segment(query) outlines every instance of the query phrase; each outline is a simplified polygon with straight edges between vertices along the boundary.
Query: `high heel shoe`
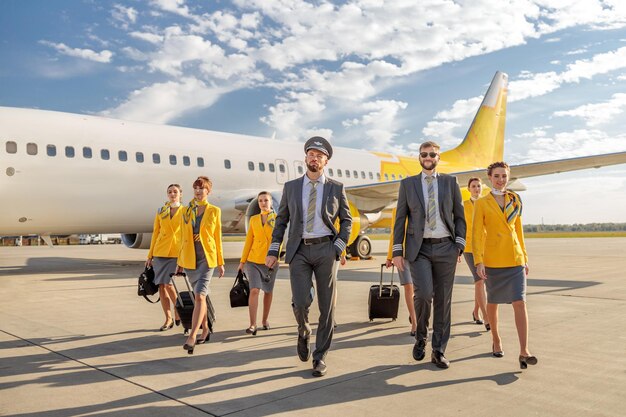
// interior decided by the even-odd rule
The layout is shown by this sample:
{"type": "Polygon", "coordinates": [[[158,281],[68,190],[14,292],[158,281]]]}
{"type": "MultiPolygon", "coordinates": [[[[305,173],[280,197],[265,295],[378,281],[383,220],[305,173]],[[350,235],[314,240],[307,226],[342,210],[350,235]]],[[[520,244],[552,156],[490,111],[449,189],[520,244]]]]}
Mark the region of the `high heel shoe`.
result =
{"type": "Polygon", "coordinates": [[[520,355],[519,358],[520,368],[523,369],[527,369],[528,365],[536,365],[538,362],[537,358],[533,355],[527,356],[520,355]]]}
{"type": "Polygon", "coordinates": [[[187,350],[188,355],[189,354],[193,354],[195,346],[195,343],[192,345],[185,343],[183,347],[183,349],[187,350]]]}
{"type": "Polygon", "coordinates": [[[474,312],[472,312],[472,319],[474,322],[474,324],[478,324],[479,325],[484,324],[484,321],[481,319],[480,319],[475,316],[474,312]]]}
{"type": "Polygon", "coordinates": [[[205,344],[210,338],[210,333],[208,333],[206,337],[197,339],[196,342],[196,344],[205,344]]]}
{"type": "Polygon", "coordinates": [[[256,326],[251,326],[245,330],[246,334],[256,335],[257,334],[257,330],[256,326]]]}
{"type": "Polygon", "coordinates": [[[263,330],[270,330],[271,328],[269,323],[263,325],[263,330]]]}
{"type": "MultiPolygon", "coordinates": [[[[495,351],[495,344],[492,344],[492,355],[497,358],[501,358],[504,356],[504,352],[502,351],[495,351]]],[[[520,360],[521,362],[521,359],[520,360]]]]}
{"type": "Polygon", "coordinates": [[[180,326],[181,322],[181,321],[180,319],[176,319],[175,321],[175,325],[178,326],[180,326]]]}
{"type": "Polygon", "coordinates": [[[172,321],[168,326],[167,322],[165,325],[161,326],[159,330],[161,331],[165,331],[169,329],[172,329],[174,325],[174,321],[172,321]]]}
{"type": "Polygon", "coordinates": [[[485,323],[484,326],[485,324],[486,331],[490,331],[491,330],[490,325],[489,323],[485,323]]]}

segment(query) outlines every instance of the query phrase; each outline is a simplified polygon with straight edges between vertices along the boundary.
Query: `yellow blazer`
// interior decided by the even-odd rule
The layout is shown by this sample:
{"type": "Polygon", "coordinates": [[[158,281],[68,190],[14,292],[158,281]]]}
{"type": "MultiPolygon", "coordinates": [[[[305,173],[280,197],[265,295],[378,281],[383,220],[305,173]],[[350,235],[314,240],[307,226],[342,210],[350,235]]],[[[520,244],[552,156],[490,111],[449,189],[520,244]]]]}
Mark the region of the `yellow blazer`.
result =
{"type": "MultiPolygon", "coordinates": [[[[219,207],[208,204],[206,208],[200,224],[200,240],[210,269],[220,265],[224,265],[222,242],[221,211],[219,207]]],[[[182,236],[182,242],[177,264],[186,269],[196,269],[196,260],[193,233],[193,226],[190,219],[187,223],[183,217],[181,222],[182,236]]],[[[186,211],[191,210],[187,206],[186,211]]]]}
{"type": "Polygon", "coordinates": [[[466,245],[464,253],[473,253],[472,231],[474,214],[475,203],[471,199],[463,201],[464,207],[464,214],[467,226],[466,231],[466,245]]]}
{"type": "Polygon", "coordinates": [[[521,217],[518,215],[513,226],[508,223],[505,214],[492,195],[489,194],[475,201],[472,231],[473,256],[475,265],[482,263],[487,267],[498,268],[518,266],[527,264],[528,258],[525,246],[521,217]]]}
{"type": "Polygon", "coordinates": [[[176,258],[180,252],[181,240],[181,224],[182,212],[186,209],[181,206],[170,219],[169,212],[163,219],[161,213],[157,213],[155,217],[151,242],[149,251],[148,258],[161,257],[176,258]]]}
{"type": "Polygon", "coordinates": [[[276,216],[276,212],[269,212],[265,225],[262,224],[261,214],[254,215],[250,218],[249,227],[246,238],[240,261],[241,263],[245,263],[247,261],[260,264],[264,264],[269,248],[271,244],[276,216]]]}
{"type": "MultiPolygon", "coordinates": [[[[396,209],[395,207],[392,211],[391,220],[391,225],[389,243],[387,257],[386,259],[390,259],[389,260],[393,259],[392,251],[393,247],[394,232],[394,228],[396,215],[396,209]]],[[[406,239],[406,235],[405,233],[403,244],[403,248],[405,247],[406,239]]],[[[405,223],[409,224],[408,223],[408,217],[405,223]]],[[[405,225],[405,229],[406,231],[406,227],[405,225]]]]}

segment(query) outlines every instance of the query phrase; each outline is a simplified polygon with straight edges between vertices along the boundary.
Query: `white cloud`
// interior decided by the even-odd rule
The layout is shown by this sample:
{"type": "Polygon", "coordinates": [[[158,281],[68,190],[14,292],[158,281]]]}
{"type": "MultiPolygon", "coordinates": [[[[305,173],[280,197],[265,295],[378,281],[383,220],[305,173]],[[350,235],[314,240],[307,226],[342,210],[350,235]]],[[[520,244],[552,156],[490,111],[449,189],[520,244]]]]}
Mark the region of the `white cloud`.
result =
{"type": "Polygon", "coordinates": [[[163,36],[156,33],[134,31],[129,33],[130,36],[136,38],[136,39],[140,39],[153,44],[160,44],[163,40],[163,36]]]}
{"type": "Polygon", "coordinates": [[[190,17],[189,8],[185,4],[185,0],[151,0],[151,4],[155,7],[160,9],[164,11],[180,15],[186,17],[190,17]]]}
{"type": "Polygon", "coordinates": [[[619,115],[623,114],[626,109],[626,93],[616,93],[606,102],[583,105],[571,110],[553,112],[553,115],[559,117],[566,116],[575,117],[579,117],[585,120],[587,126],[594,127],[609,122],[619,115]]]}
{"type": "Polygon", "coordinates": [[[579,49],[578,49],[570,51],[565,53],[565,55],[571,56],[572,55],[578,55],[583,54],[587,52],[587,49],[583,48],[579,49]]]}
{"type": "Polygon", "coordinates": [[[114,4],[111,11],[111,15],[115,21],[119,23],[123,29],[127,29],[130,24],[135,24],[138,14],[137,10],[131,7],[126,7],[119,4],[114,4]]]}
{"type": "Polygon", "coordinates": [[[96,52],[90,49],[71,48],[63,43],[56,43],[43,40],[40,43],[55,49],[60,53],[67,56],[75,57],[84,59],[96,62],[105,63],[110,63],[113,55],[111,51],[107,50],[103,50],[99,52],[96,52]]]}
{"type": "Polygon", "coordinates": [[[595,129],[578,129],[570,132],[560,132],[550,136],[539,137],[531,142],[527,147],[528,149],[525,155],[522,156],[518,159],[526,162],[541,161],[557,158],[566,158],[599,154],[606,153],[623,151],[626,145],[626,134],[614,135],[610,135],[605,132],[595,129]]]}

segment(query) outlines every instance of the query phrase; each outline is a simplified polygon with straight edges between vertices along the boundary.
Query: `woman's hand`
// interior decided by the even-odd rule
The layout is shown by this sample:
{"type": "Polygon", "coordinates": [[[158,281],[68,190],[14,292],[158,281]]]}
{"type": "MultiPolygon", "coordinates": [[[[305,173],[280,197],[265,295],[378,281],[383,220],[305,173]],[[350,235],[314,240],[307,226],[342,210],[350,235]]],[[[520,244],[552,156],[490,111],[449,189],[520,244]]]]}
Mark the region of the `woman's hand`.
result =
{"type": "Polygon", "coordinates": [[[240,262],[238,267],[238,271],[243,271],[244,265],[244,263],[242,262],[240,262]]]}
{"type": "Polygon", "coordinates": [[[525,264],[524,266],[525,270],[525,274],[528,275],[529,273],[529,268],[528,264],[525,264]]]}
{"type": "Polygon", "coordinates": [[[476,270],[477,274],[481,279],[486,280],[487,278],[487,277],[484,264],[482,263],[480,263],[476,265],[476,270]]]}
{"type": "Polygon", "coordinates": [[[145,263],[145,267],[149,268],[152,267],[152,258],[147,258],[147,259],[145,263]]]}
{"type": "Polygon", "coordinates": [[[391,267],[393,264],[391,259],[386,259],[385,266],[387,268],[391,267]]]}
{"type": "Polygon", "coordinates": [[[184,268],[180,266],[177,265],[175,272],[176,276],[177,275],[181,274],[184,270],[184,268]]]}
{"type": "Polygon", "coordinates": [[[224,265],[220,265],[218,266],[219,278],[221,278],[223,277],[225,273],[225,269],[224,265]]]}

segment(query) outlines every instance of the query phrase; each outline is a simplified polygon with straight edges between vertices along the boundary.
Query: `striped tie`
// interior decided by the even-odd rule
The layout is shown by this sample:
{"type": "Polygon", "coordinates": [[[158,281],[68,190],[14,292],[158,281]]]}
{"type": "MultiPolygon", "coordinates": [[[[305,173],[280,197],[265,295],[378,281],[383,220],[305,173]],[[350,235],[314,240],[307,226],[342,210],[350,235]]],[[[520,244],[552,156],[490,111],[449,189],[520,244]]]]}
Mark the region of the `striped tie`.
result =
{"type": "Polygon", "coordinates": [[[427,176],[425,177],[428,187],[428,197],[427,214],[428,226],[430,230],[435,230],[436,226],[436,216],[435,197],[433,180],[433,176],[427,176]]]}
{"type": "Polygon", "coordinates": [[[317,196],[317,192],[316,188],[318,184],[318,181],[311,181],[310,183],[312,187],[310,192],[307,210],[306,225],[306,232],[311,233],[313,232],[313,228],[315,215],[316,202],[317,196]]]}

